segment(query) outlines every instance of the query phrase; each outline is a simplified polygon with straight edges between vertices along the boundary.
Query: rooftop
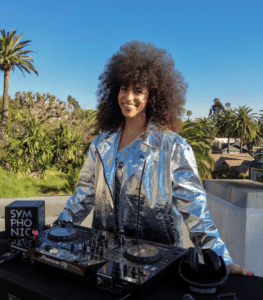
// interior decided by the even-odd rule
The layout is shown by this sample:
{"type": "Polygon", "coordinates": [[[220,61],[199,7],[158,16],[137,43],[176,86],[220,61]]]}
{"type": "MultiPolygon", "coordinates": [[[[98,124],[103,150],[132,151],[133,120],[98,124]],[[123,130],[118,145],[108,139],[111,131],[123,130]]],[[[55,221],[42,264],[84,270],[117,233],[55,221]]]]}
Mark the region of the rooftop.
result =
{"type": "Polygon", "coordinates": [[[210,154],[215,163],[215,169],[218,170],[224,165],[228,165],[230,167],[236,167],[236,168],[240,173],[244,173],[248,175],[249,170],[249,166],[245,163],[249,162],[254,161],[253,157],[247,153],[237,154],[212,154],[214,153],[210,154]]]}

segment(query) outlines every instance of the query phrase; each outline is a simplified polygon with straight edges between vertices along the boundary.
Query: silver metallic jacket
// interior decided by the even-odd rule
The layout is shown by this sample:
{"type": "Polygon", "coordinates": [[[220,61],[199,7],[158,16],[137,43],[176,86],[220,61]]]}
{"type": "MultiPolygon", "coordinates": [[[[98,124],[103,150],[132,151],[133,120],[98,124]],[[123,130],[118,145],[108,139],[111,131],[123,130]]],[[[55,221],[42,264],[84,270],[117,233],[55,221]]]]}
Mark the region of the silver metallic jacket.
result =
{"type": "MultiPolygon", "coordinates": [[[[152,122],[143,134],[139,151],[133,155],[133,159],[124,165],[123,172],[125,180],[121,187],[119,200],[122,206],[124,226],[135,233],[137,226],[139,238],[172,245],[183,247],[181,222],[182,218],[188,229],[190,238],[197,249],[211,248],[224,259],[227,266],[232,260],[224,243],[220,237],[217,229],[211,219],[207,206],[206,193],[200,180],[194,154],[192,149],[185,139],[169,130],[160,131],[156,123],[152,122]]],[[[116,132],[110,131],[100,133],[91,144],[76,186],[77,193],[70,197],[55,223],[61,220],[80,225],[89,214],[94,206],[92,228],[115,232],[114,200],[115,196],[115,160],[121,131],[120,127],[116,132]]]]}

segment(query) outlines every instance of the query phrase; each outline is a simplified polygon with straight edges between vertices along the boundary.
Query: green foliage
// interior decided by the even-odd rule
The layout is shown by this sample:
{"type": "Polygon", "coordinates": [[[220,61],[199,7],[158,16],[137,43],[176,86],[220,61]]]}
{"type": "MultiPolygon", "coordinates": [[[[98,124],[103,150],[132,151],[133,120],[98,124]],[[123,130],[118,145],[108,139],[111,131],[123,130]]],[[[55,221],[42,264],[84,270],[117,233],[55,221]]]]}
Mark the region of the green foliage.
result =
{"type": "MultiPolygon", "coordinates": [[[[6,130],[9,137],[9,141],[7,145],[2,148],[6,151],[0,154],[0,164],[2,168],[7,170],[16,175],[19,173],[24,176],[34,173],[41,178],[45,178],[47,170],[53,167],[65,173],[68,183],[63,190],[67,193],[73,193],[82,166],[85,160],[89,145],[80,141],[80,134],[72,133],[67,126],[60,121],[59,128],[55,128],[54,130],[47,131],[40,127],[40,124],[37,120],[37,118],[30,118],[23,133],[12,126],[11,122],[6,123],[6,130]]],[[[90,123],[92,118],[89,118],[90,123]]]]}
{"type": "Polygon", "coordinates": [[[247,175],[243,173],[238,174],[240,173],[233,167],[229,167],[228,165],[226,165],[222,167],[221,170],[214,170],[212,173],[212,178],[215,179],[248,179],[248,175],[247,175]]]}
{"type": "Polygon", "coordinates": [[[188,117],[188,122],[191,115],[192,115],[192,111],[188,110],[187,110],[186,114],[188,117]]]}
{"type": "Polygon", "coordinates": [[[23,35],[22,33],[20,36],[15,36],[16,31],[12,30],[10,34],[8,31],[6,35],[4,28],[1,31],[2,35],[0,38],[0,70],[4,72],[4,84],[3,101],[3,105],[2,118],[0,126],[0,132],[1,136],[6,138],[4,125],[9,121],[8,111],[9,107],[8,106],[9,99],[8,95],[9,83],[9,74],[11,70],[15,71],[15,67],[19,68],[22,72],[25,77],[23,69],[27,72],[34,71],[38,77],[38,72],[31,62],[34,62],[32,57],[27,54],[36,51],[25,51],[23,48],[29,44],[30,40],[29,40],[18,43],[18,42],[23,35]]]}
{"type": "Polygon", "coordinates": [[[202,131],[205,131],[207,135],[211,136],[211,137],[215,138],[218,132],[218,128],[215,125],[212,119],[213,118],[207,118],[203,117],[205,118],[196,118],[196,122],[201,125],[202,131]]]}
{"type": "Polygon", "coordinates": [[[262,140],[260,125],[260,121],[257,122],[258,117],[254,116],[258,114],[249,114],[253,110],[248,107],[244,106],[241,107],[240,105],[238,109],[230,109],[232,103],[225,103],[226,109],[223,105],[218,98],[215,98],[212,106],[210,110],[209,116],[215,125],[217,129],[217,137],[228,137],[228,152],[229,154],[230,141],[230,137],[239,138],[241,143],[240,151],[242,154],[242,148],[244,143],[247,144],[248,149],[251,156],[253,151],[253,146],[261,144],[263,139],[262,140]]]}
{"type": "Polygon", "coordinates": [[[212,120],[216,127],[216,128],[220,128],[222,121],[223,118],[226,110],[224,106],[219,99],[220,98],[215,98],[214,100],[214,104],[212,106],[210,110],[209,115],[208,117],[212,120]]]}
{"type": "Polygon", "coordinates": [[[258,128],[259,130],[256,135],[252,140],[246,140],[245,142],[248,148],[248,153],[251,155],[253,155],[253,151],[252,151],[254,146],[258,146],[263,145],[263,121],[262,123],[259,119],[258,122],[258,128]]]}
{"type": "Polygon", "coordinates": [[[32,57],[31,57],[26,54],[36,52],[37,51],[26,51],[22,48],[26,47],[32,40],[28,40],[23,42],[17,43],[24,34],[19,35],[15,37],[16,31],[12,30],[10,34],[8,31],[6,35],[4,28],[1,30],[2,36],[0,39],[0,69],[5,70],[7,65],[11,65],[14,71],[15,67],[17,67],[21,70],[24,76],[23,69],[29,73],[31,69],[33,71],[38,75],[37,71],[31,62],[34,62],[32,57]]]}
{"type": "Polygon", "coordinates": [[[65,178],[67,179],[67,183],[64,189],[65,193],[70,194],[74,194],[77,192],[75,188],[76,184],[80,174],[81,168],[82,167],[75,167],[74,164],[68,164],[67,167],[68,170],[66,175],[65,178]]]}
{"type": "Polygon", "coordinates": [[[207,132],[202,130],[202,126],[198,123],[188,121],[185,122],[180,135],[186,139],[186,140],[191,146],[195,155],[196,160],[198,169],[199,175],[202,181],[206,179],[211,179],[211,171],[214,167],[214,162],[211,156],[210,157],[211,151],[211,142],[213,139],[207,132]],[[205,164],[207,163],[210,167],[210,168],[205,164]]]}
{"type": "MultiPolygon", "coordinates": [[[[91,110],[81,110],[77,100],[70,96],[68,98],[69,104],[69,110],[65,111],[65,104],[49,93],[42,95],[38,93],[35,95],[30,92],[26,93],[17,92],[15,99],[11,100],[9,96],[9,107],[10,109],[9,120],[5,125],[5,130],[8,135],[8,141],[0,141],[0,166],[5,170],[19,178],[24,178],[25,182],[30,175],[42,179],[47,179],[47,170],[55,169],[64,173],[63,178],[67,182],[64,187],[59,189],[66,193],[74,193],[77,180],[81,169],[85,160],[90,143],[98,133],[96,129],[96,119],[97,111],[91,110]]],[[[0,105],[4,99],[0,97],[0,105]]],[[[57,187],[51,189],[57,192],[57,187]]]]}
{"type": "Polygon", "coordinates": [[[12,128],[10,121],[5,124],[7,132],[9,136],[9,144],[2,149],[8,150],[4,159],[3,156],[1,160],[1,164],[4,168],[8,164],[11,172],[17,174],[18,172],[26,174],[38,170],[41,175],[45,175],[45,170],[48,165],[48,161],[52,155],[52,150],[51,141],[39,127],[35,118],[29,121],[25,131],[23,134],[18,133],[17,129],[12,128]]]}
{"type": "Polygon", "coordinates": [[[240,138],[241,144],[240,153],[242,153],[242,150],[243,142],[247,141],[248,142],[252,142],[255,138],[257,134],[259,131],[259,126],[257,121],[258,117],[254,116],[257,114],[251,114],[249,113],[253,110],[248,107],[244,106],[239,106],[239,108],[234,110],[235,116],[235,124],[231,134],[235,137],[236,137],[240,138]]]}
{"type": "Polygon", "coordinates": [[[239,179],[249,179],[249,176],[244,173],[239,173],[238,178],[239,179]]]}
{"type": "Polygon", "coordinates": [[[257,176],[257,180],[258,182],[263,183],[263,175],[259,176],[258,174],[257,176]]]}

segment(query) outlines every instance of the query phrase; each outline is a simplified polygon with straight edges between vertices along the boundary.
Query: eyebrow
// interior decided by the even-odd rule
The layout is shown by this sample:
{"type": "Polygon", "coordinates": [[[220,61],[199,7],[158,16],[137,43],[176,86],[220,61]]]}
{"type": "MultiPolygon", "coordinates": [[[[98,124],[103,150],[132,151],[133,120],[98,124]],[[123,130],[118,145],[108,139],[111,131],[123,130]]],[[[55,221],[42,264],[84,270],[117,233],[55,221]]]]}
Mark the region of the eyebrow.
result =
{"type": "MultiPolygon", "coordinates": [[[[144,87],[137,86],[137,87],[134,88],[136,89],[143,89],[144,87]]],[[[126,85],[125,84],[121,85],[121,87],[128,87],[130,85],[126,85]]]]}

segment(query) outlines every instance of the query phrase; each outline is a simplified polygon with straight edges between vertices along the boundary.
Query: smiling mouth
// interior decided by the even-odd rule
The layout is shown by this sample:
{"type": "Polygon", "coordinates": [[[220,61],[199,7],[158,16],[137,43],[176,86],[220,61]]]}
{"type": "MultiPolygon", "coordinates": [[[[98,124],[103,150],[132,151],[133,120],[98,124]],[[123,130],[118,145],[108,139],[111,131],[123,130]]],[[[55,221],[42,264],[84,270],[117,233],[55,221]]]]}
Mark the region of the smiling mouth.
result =
{"type": "Polygon", "coordinates": [[[126,107],[131,108],[136,108],[138,106],[130,105],[122,104],[126,107]]]}

